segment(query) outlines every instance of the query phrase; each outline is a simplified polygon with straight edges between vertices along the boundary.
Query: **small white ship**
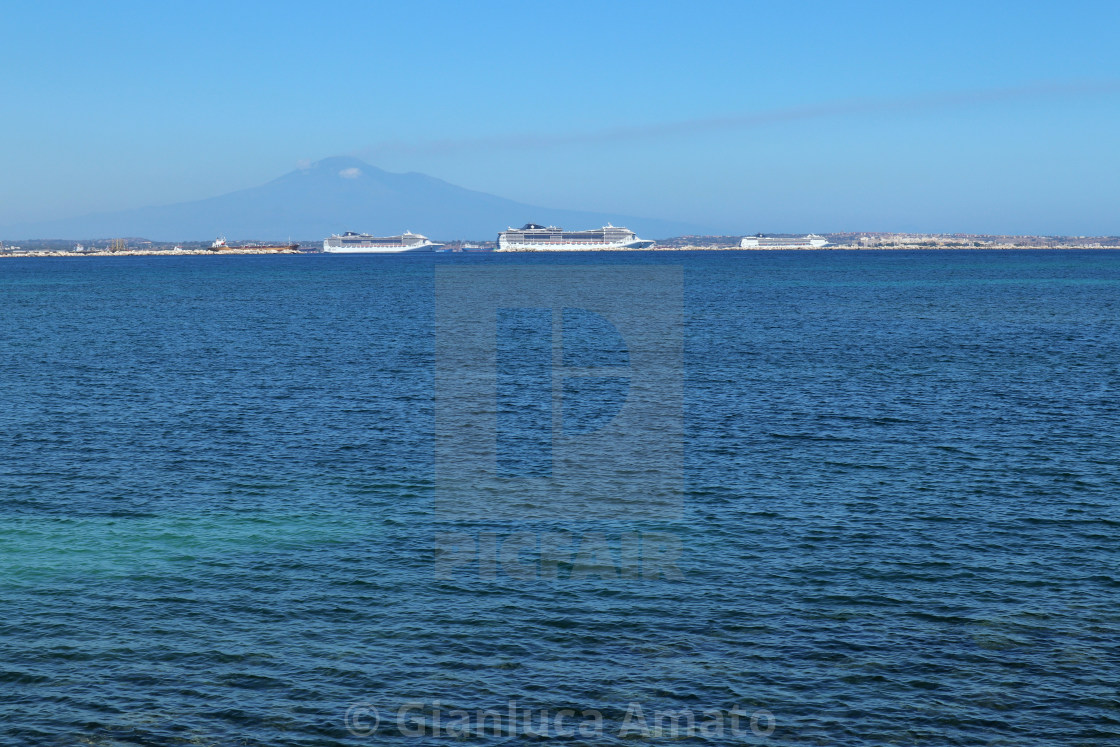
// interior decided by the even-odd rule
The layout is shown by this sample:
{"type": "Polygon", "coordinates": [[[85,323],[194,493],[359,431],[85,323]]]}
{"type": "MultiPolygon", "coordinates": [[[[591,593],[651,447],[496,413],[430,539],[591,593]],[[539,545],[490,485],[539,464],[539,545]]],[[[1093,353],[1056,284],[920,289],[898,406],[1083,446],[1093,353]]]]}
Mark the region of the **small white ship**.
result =
{"type": "Polygon", "coordinates": [[[655,241],[638,238],[634,232],[624,227],[615,227],[609,224],[601,228],[579,231],[567,231],[555,226],[545,226],[529,223],[519,229],[510,228],[498,234],[498,251],[580,251],[603,250],[636,250],[645,249],[653,245],[655,241]]]}
{"type": "Polygon", "coordinates": [[[323,251],[330,253],[393,253],[427,251],[432,251],[443,244],[432,242],[428,237],[406,231],[399,236],[379,237],[351,232],[333,235],[323,241],[323,251]]]}
{"type": "Polygon", "coordinates": [[[768,249],[799,248],[819,248],[828,245],[828,241],[821,236],[810,234],[803,237],[767,237],[759,234],[755,236],[743,238],[740,243],[740,248],[768,249]]]}

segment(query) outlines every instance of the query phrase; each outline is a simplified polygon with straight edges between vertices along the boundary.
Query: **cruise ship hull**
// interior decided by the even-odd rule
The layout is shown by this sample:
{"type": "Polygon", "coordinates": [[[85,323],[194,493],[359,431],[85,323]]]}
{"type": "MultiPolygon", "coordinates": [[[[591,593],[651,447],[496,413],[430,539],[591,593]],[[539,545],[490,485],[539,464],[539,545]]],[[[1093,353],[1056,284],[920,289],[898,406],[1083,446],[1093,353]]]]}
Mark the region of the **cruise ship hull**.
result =
{"type": "Polygon", "coordinates": [[[610,251],[643,250],[652,246],[655,241],[638,239],[633,241],[621,243],[595,243],[591,242],[571,243],[564,242],[548,243],[507,243],[503,241],[499,247],[498,251],[542,251],[546,252],[559,251],[610,251]]]}
{"type": "Polygon", "coordinates": [[[392,254],[401,253],[424,252],[432,252],[438,247],[443,245],[432,243],[408,246],[393,246],[393,245],[369,247],[333,246],[324,246],[324,252],[331,253],[360,254],[378,254],[387,253],[392,254]]]}

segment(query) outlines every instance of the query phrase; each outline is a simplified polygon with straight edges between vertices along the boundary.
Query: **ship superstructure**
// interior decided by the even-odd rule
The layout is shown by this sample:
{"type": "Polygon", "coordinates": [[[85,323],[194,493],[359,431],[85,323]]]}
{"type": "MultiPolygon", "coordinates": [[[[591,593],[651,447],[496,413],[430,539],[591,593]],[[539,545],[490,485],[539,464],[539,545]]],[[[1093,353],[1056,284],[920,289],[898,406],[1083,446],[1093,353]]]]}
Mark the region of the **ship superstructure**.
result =
{"type": "Polygon", "coordinates": [[[352,232],[333,235],[323,241],[323,251],[330,253],[395,253],[421,251],[431,251],[442,244],[435,243],[425,236],[407,231],[400,235],[385,237],[380,237],[352,232]]]}
{"type": "Polygon", "coordinates": [[[609,224],[601,228],[578,231],[566,231],[556,226],[546,226],[530,223],[519,229],[510,228],[498,234],[498,251],[579,251],[602,250],[636,250],[645,249],[653,245],[655,241],[638,238],[634,232],[624,227],[615,227],[609,224]]]}
{"type": "Polygon", "coordinates": [[[774,249],[791,248],[819,248],[828,245],[827,239],[817,235],[811,234],[801,237],[767,237],[759,234],[755,236],[743,238],[740,243],[740,248],[774,249]]]}

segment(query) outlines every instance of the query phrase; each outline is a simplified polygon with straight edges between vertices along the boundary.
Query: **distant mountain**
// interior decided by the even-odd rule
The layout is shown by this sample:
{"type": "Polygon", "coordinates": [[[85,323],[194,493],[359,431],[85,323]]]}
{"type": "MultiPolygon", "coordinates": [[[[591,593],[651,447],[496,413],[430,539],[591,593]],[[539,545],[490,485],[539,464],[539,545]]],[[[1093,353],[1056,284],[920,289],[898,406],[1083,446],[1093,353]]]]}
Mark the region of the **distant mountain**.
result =
{"type": "Polygon", "coordinates": [[[349,230],[392,236],[408,229],[439,240],[491,238],[507,227],[531,222],[558,225],[573,229],[597,227],[608,222],[629,227],[643,237],[660,238],[698,232],[697,227],[683,223],[613,214],[542,208],[463,188],[420,173],[391,173],[350,157],[331,157],[289,173],[263,185],[197,201],[3,227],[0,234],[13,239],[57,238],[70,239],[134,236],[160,241],[204,240],[223,235],[231,239],[309,239],[349,230]]]}

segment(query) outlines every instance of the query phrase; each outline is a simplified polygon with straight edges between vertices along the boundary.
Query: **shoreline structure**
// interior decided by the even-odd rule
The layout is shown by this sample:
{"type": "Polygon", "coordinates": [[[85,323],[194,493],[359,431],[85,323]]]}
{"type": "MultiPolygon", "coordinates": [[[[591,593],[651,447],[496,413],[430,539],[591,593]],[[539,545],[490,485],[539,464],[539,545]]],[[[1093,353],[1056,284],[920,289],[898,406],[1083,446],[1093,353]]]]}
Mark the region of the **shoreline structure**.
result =
{"type": "Polygon", "coordinates": [[[253,249],[227,249],[217,252],[207,249],[183,249],[177,250],[137,249],[113,251],[109,250],[86,251],[80,252],[69,250],[45,250],[10,252],[0,252],[0,258],[10,257],[17,258],[64,258],[142,256],[205,256],[256,255],[298,254],[307,253],[296,250],[283,250],[253,249]]]}

